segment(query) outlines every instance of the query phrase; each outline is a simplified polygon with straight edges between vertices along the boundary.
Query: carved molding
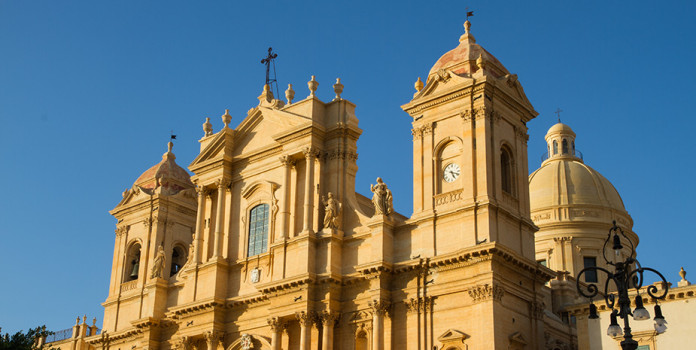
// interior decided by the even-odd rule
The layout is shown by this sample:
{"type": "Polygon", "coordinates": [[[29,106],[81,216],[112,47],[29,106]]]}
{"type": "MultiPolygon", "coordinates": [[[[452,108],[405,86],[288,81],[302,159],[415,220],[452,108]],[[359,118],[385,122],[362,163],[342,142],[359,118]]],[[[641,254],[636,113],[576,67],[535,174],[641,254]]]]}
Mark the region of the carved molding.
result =
{"type": "Polygon", "coordinates": [[[457,190],[444,193],[440,194],[434,196],[435,204],[436,206],[451,203],[457,201],[459,201],[463,199],[463,190],[459,189],[461,190],[457,190]]]}
{"type": "Polygon", "coordinates": [[[492,300],[500,302],[505,293],[503,287],[496,285],[491,286],[490,284],[482,284],[473,287],[467,290],[468,293],[475,303],[484,301],[492,299],[492,300]]]}
{"type": "Polygon", "coordinates": [[[302,149],[302,153],[304,154],[305,158],[309,159],[313,158],[317,158],[320,156],[321,152],[320,150],[315,147],[306,147],[302,149]]]}

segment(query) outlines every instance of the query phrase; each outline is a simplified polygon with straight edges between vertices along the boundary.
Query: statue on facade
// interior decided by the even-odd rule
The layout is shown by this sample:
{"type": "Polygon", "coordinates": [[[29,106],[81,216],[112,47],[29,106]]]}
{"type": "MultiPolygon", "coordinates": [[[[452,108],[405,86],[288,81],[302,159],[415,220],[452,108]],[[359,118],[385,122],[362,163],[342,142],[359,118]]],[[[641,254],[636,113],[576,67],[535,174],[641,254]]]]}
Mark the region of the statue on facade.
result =
{"type": "Polygon", "coordinates": [[[164,270],[165,258],[165,254],[164,249],[162,245],[160,245],[156,256],[154,260],[151,274],[151,278],[162,278],[163,270],[164,270]]]}
{"type": "Polygon", "coordinates": [[[332,193],[328,191],[328,199],[322,196],[322,201],[325,206],[324,220],[323,222],[324,228],[334,229],[338,229],[339,225],[339,217],[341,213],[341,204],[334,198],[332,193]]]}
{"type": "Polygon", "coordinates": [[[373,185],[371,183],[371,190],[373,193],[372,201],[375,208],[375,215],[390,215],[393,211],[393,200],[391,191],[387,187],[380,177],[376,178],[377,184],[373,185]]]}

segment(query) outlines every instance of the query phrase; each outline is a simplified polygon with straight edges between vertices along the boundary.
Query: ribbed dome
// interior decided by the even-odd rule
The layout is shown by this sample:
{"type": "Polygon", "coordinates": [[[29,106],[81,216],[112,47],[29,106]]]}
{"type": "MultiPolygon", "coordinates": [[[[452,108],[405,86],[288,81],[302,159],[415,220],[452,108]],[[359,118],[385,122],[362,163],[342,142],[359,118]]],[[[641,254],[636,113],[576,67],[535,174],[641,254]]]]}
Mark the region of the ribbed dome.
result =
{"type": "Polygon", "coordinates": [[[490,72],[497,76],[503,76],[509,73],[505,67],[491,54],[478,44],[477,45],[473,35],[469,34],[470,22],[468,21],[464,24],[466,31],[460,38],[460,43],[457,47],[441,56],[431,69],[428,75],[428,80],[440,70],[448,70],[457,75],[464,75],[471,74],[478,70],[477,60],[480,58],[490,68],[490,72]]]}
{"type": "Polygon", "coordinates": [[[152,167],[146,171],[136,180],[134,184],[146,190],[153,190],[160,187],[175,193],[188,188],[193,188],[194,186],[190,179],[188,172],[176,164],[175,159],[175,155],[171,152],[173,144],[169,141],[168,150],[162,157],[162,161],[152,167]]]}
{"type": "Polygon", "coordinates": [[[619,194],[612,184],[603,176],[595,170],[579,161],[570,159],[559,159],[547,162],[541,167],[529,176],[530,200],[530,208],[532,212],[546,208],[571,204],[597,206],[619,210],[625,212],[624,204],[619,194]]]}

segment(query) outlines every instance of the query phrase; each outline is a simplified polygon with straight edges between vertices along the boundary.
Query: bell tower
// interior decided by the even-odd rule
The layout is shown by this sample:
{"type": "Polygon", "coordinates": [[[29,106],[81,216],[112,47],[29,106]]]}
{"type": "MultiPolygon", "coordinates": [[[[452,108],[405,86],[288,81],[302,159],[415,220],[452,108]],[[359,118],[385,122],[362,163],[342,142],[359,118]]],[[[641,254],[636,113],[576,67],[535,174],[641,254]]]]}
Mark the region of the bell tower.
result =
{"type": "Polygon", "coordinates": [[[510,73],[497,59],[478,44],[470,31],[471,23],[466,21],[464,34],[460,37],[458,46],[441,57],[429,71],[425,86],[419,77],[413,99],[402,107],[412,118],[414,176],[413,221],[419,223],[420,237],[424,256],[432,256],[487,242],[497,242],[530,259],[534,259],[534,227],[529,214],[529,194],[527,180],[527,123],[538,114],[526,97],[516,75],[510,73]]]}

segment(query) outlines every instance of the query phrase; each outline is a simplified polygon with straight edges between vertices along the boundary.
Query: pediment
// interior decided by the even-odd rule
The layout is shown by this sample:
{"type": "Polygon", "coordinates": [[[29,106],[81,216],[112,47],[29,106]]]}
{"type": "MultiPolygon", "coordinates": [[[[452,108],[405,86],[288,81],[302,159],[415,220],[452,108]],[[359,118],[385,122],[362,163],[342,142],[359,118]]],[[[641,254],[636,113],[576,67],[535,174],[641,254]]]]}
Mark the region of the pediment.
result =
{"type": "Polygon", "coordinates": [[[438,339],[441,343],[457,343],[461,344],[465,340],[470,337],[470,336],[458,330],[454,329],[449,329],[439,336],[438,339]]]}
{"type": "Polygon", "coordinates": [[[273,182],[268,181],[264,180],[260,180],[250,183],[252,184],[247,185],[242,189],[241,194],[243,198],[248,199],[253,195],[258,192],[266,192],[272,195],[279,186],[279,185],[273,182]]]}
{"type": "Polygon", "coordinates": [[[126,189],[122,194],[122,199],[116,206],[112,211],[112,212],[118,208],[127,205],[131,203],[138,202],[141,200],[145,200],[149,198],[149,193],[144,189],[137,185],[133,185],[130,189],[126,189]]]}
{"type": "Polygon", "coordinates": [[[511,344],[518,345],[522,346],[527,345],[527,341],[524,338],[520,332],[516,332],[514,333],[513,333],[509,336],[509,340],[511,344]]]}
{"type": "Polygon", "coordinates": [[[191,163],[188,170],[192,170],[198,166],[213,160],[218,160],[224,158],[226,155],[231,158],[232,141],[234,136],[234,131],[228,128],[224,128],[216,134],[212,136],[213,138],[207,145],[191,163]]]}
{"type": "Polygon", "coordinates": [[[434,96],[450,92],[469,85],[473,83],[473,79],[455,74],[448,70],[440,70],[438,74],[429,79],[427,85],[419,92],[415,95],[412,101],[415,101],[430,96],[434,96]]]}
{"type": "Polygon", "coordinates": [[[260,106],[252,110],[252,112],[236,129],[235,142],[234,149],[232,153],[234,157],[241,155],[252,153],[256,150],[267,148],[270,146],[279,144],[275,137],[276,134],[295,129],[300,125],[311,123],[311,119],[292,113],[277,109],[260,106]]]}

